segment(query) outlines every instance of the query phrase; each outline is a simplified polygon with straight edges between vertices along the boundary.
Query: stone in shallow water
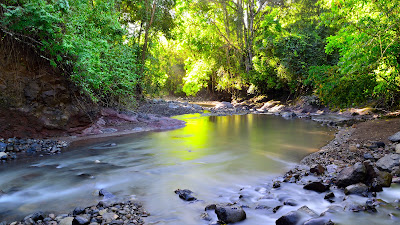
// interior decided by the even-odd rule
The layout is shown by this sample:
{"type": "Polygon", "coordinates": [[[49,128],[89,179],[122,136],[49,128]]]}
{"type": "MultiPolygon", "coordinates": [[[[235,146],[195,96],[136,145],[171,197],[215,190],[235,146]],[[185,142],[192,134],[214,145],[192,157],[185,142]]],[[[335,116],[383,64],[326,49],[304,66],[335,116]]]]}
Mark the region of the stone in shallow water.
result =
{"type": "Polygon", "coordinates": [[[317,181],[316,182],[312,182],[307,184],[303,187],[304,189],[309,190],[315,191],[321,193],[326,191],[329,190],[329,186],[322,183],[323,182],[317,181]]]}
{"type": "Polygon", "coordinates": [[[175,193],[179,195],[180,198],[186,201],[193,201],[198,199],[193,196],[192,195],[193,192],[187,189],[182,189],[184,190],[178,189],[174,191],[176,192],[175,193]]]}
{"type": "Polygon", "coordinates": [[[353,166],[344,168],[339,174],[337,178],[337,186],[342,187],[344,187],[364,181],[364,180],[366,176],[366,167],[361,163],[357,163],[353,166]]]}
{"type": "Polygon", "coordinates": [[[215,209],[215,213],[216,213],[219,220],[220,221],[224,223],[234,223],[242,221],[246,219],[246,214],[244,210],[240,207],[234,206],[226,206],[224,207],[218,207],[215,209]]]}
{"type": "Polygon", "coordinates": [[[368,192],[368,188],[365,184],[361,183],[356,184],[350,185],[345,188],[344,193],[347,195],[354,194],[359,195],[363,195],[368,192]]]}

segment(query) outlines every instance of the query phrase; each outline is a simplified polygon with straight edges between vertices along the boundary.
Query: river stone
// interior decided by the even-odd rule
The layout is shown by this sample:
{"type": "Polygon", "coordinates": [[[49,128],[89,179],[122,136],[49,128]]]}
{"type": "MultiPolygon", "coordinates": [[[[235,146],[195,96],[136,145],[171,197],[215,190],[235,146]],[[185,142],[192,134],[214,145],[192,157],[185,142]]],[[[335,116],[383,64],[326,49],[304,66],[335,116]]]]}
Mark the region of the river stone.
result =
{"type": "Polygon", "coordinates": [[[388,171],[390,171],[394,168],[392,167],[399,166],[400,164],[400,155],[398,154],[387,154],[376,162],[376,166],[381,170],[388,171]]]}
{"type": "Polygon", "coordinates": [[[103,219],[105,223],[110,223],[114,220],[116,220],[119,216],[117,214],[113,213],[104,213],[102,216],[103,219]]]}
{"type": "Polygon", "coordinates": [[[378,181],[379,181],[383,188],[384,187],[390,187],[392,182],[393,175],[391,173],[384,171],[378,171],[377,176],[378,181]]]}
{"type": "Polygon", "coordinates": [[[84,215],[80,215],[76,216],[72,222],[72,225],[86,225],[90,223],[90,219],[89,215],[85,215],[87,214],[84,215]]]}
{"type": "Polygon", "coordinates": [[[390,141],[395,142],[400,142],[400,132],[398,132],[388,138],[390,141]]]}
{"type": "Polygon", "coordinates": [[[72,223],[74,219],[74,217],[66,217],[62,219],[61,219],[59,223],[59,225],[72,225],[72,223]]]}
{"type": "Polygon", "coordinates": [[[0,152],[0,159],[5,160],[7,159],[8,155],[8,154],[4,152],[0,152]]]}
{"type": "Polygon", "coordinates": [[[73,214],[74,216],[79,215],[85,212],[85,208],[80,207],[76,207],[73,211],[73,214]]]}
{"type": "Polygon", "coordinates": [[[357,183],[359,184],[354,184],[350,185],[345,188],[344,193],[347,195],[353,194],[358,195],[363,195],[368,192],[368,188],[365,184],[361,183],[357,183]]]}
{"type": "Polygon", "coordinates": [[[292,211],[282,216],[277,220],[275,221],[276,225],[295,225],[299,223],[302,218],[302,214],[296,211],[292,211]]]}
{"type": "Polygon", "coordinates": [[[234,223],[242,221],[246,219],[246,214],[244,210],[240,207],[234,206],[226,206],[224,207],[218,207],[215,209],[215,213],[216,213],[219,220],[220,221],[224,223],[234,223]]]}
{"type": "Polygon", "coordinates": [[[321,193],[326,191],[329,190],[329,186],[324,184],[323,183],[319,181],[314,181],[316,182],[313,182],[306,184],[303,188],[307,190],[311,190],[314,191],[321,193]]]}
{"type": "Polygon", "coordinates": [[[104,189],[101,189],[99,192],[99,196],[104,196],[104,199],[108,199],[116,197],[112,194],[112,193],[104,189]]]}
{"type": "Polygon", "coordinates": [[[303,206],[296,211],[292,211],[284,215],[277,220],[276,221],[276,225],[293,225],[300,224],[301,221],[304,221],[310,218],[311,217],[316,217],[318,216],[314,211],[310,209],[306,206],[303,206]]]}
{"type": "Polygon", "coordinates": [[[334,224],[329,218],[321,217],[319,218],[313,218],[305,222],[303,225],[334,225],[334,224]]]}
{"type": "Polygon", "coordinates": [[[297,117],[297,114],[293,112],[283,112],[282,115],[282,117],[288,119],[297,117]]]}
{"type": "Polygon", "coordinates": [[[353,166],[344,168],[339,174],[337,178],[337,183],[336,183],[338,187],[344,187],[361,182],[363,182],[366,176],[366,172],[367,172],[365,167],[362,163],[358,162],[353,166]]]}
{"type": "Polygon", "coordinates": [[[41,211],[37,211],[39,212],[36,212],[32,214],[25,217],[24,220],[26,220],[30,218],[31,219],[35,222],[39,220],[43,220],[45,217],[44,213],[41,211]]]}
{"type": "Polygon", "coordinates": [[[174,191],[175,193],[179,195],[180,198],[186,201],[193,201],[198,199],[193,196],[192,195],[193,192],[190,190],[186,189],[180,190],[182,189],[178,189],[174,191]]]}

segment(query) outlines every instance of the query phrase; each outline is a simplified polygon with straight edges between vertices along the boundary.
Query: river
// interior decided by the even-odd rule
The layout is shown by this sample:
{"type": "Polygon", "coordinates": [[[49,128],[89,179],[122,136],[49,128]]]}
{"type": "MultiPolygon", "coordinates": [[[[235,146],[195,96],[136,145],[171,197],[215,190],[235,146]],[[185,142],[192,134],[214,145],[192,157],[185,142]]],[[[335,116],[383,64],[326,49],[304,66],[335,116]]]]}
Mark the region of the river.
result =
{"type": "MultiPolygon", "coordinates": [[[[282,174],[308,154],[317,150],[333,138],[334,131],[311,121],[295,119],[289,120],[274,116],[257,114],[225,116],[203,116],[196,114],[176,117],[187,122],[187,126],[176,130],[135,134],[119,137],[82,141],[73,144],[70,149],[59,155],[40,157],[26,163],[15,163],[0,167],[0,189],[7,193],[0,197],[0,219],[8,221],[19,219],[38,210],[55,213],[66,213],[73,210],[76,206],[85,206],[96,204],[101,198],[95,195],[96,190],[104,188],[117,196],[133,198],[141,202],[152,216],[146,218],[147,224],[209,224],[198,218],[207,204],[238,201],[240,195],[248,195],[248,205],[259,204],[261,198],[265,193],[273,178],[282,174]],[[182,201],[173,191],[178,188],[192,190],[199,201],[191,203],[182,201]]],[[[309,202],[308,206],[316,210],[328,207],[330,203],[324,200],[313,201],[318,194],[308,192],[304,194],[301,188],[286,186],[277,195],[288,193],[295,200],[309,202]]],[[[246,210],[248,217],[242,224],[273,224],[279,215],[289,210],[284,208],[281,213],[271,215],[255,210],[246,210]]]]}

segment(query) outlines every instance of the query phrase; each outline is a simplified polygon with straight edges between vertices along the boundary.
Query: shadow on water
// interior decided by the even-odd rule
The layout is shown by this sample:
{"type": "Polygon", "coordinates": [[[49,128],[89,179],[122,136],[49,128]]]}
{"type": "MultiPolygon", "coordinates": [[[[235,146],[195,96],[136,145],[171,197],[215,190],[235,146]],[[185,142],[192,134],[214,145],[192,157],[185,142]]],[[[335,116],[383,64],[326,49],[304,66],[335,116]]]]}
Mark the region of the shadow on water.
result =
{"type": "MultiPolygon", "coordinates": [[[[188,126],[176,130],[160,132],[150,132],[119,137],[78,142],[73,144],[73,148],[60,155],[40,158],[24,164],[14,163],[0,169],[0,187],[6,194],[0,197],[0,219],[9,221],[21,218],[40,209],[46,212],[67,213],[77,206],[84,206],[95,204],[100,198],[94,195],[95,190],[105,188],[116,195],[134,197],[143,202],[145,207],[152,215],[146,220],[150,224],[198,224],[203,222],[198,218],[207,203],[228,202],[237,194],[239,189],[243,187],[262,185],[264,181],[282,173],[309,153],[315,151],[333,138],[333,131],[314,122],[301,120],[289,120],[266,115],[253,115],[214,117],[208,117],[195,114],[176,117],[186,121],[188,126]],[[180,200],[173,191],[179,188],[187,188],[194,191],[200,202],[189,204],[180,200]]],[[[244,224],[257,224],[260,218],[265,221],[265,217],[250,217],[244,224]]]]}

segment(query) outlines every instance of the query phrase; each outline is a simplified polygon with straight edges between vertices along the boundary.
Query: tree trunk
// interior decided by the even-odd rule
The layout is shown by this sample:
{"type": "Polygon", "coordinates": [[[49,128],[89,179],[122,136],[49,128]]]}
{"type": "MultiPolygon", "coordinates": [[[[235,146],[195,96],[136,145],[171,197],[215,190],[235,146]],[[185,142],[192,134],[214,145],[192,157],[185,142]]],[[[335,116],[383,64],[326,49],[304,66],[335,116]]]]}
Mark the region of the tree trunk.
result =
{"type": "MultiPolygon", "coordinates": [[[[139,75],[139,80],[141,80],[142,79],[144,75],[144,71],[146,56],[148,43],[149,31],[153,22],[156,9],[156,1],[153,2],[153,3],[150,21],[147,24],[145,30],[145,37],[143,46],[142,50],[141,61],[141,65],[139,75]]],[[[137,93],[139,98],[143,97],[142,94],[142,88],[139,82],[137,84],[137,93]]]]}

